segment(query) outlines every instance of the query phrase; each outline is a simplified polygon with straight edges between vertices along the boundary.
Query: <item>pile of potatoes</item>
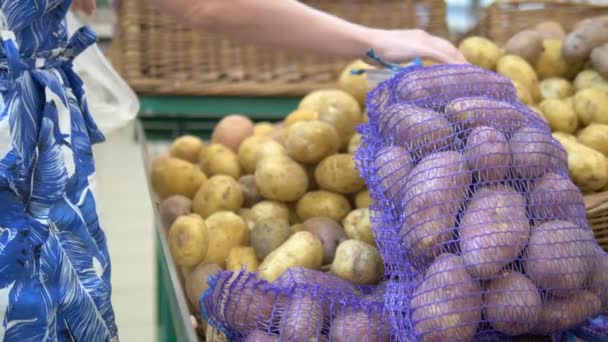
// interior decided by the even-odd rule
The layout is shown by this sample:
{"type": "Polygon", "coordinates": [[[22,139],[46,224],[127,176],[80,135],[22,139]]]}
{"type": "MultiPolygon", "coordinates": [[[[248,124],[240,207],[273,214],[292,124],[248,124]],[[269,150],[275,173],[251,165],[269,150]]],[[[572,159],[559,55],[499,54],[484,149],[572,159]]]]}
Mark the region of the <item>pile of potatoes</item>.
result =
{"type": "Polygon", "coordinates": [[[459,49],[471,63],[504,75],[512,80],[522,102],[532,108],[544,118],[557,138],[567,151],[570,177],[585,194],[608,190],[608,16],[585,19],[577,24],[572,32],[567,33],[559,23],[548,21],[517,33],[501,47],[488,39],[476,36],[464,39],[459,45],[459,49]]]}
{"type": "Polygon", "coordinates": [[[322,271],[357,285],[365,286],[379,284],[384,274],[383,263],[374,240],[370,220],[370,196],[352,158],[362,138],[356,132],[357,125],[367,120],[362,105],[364,89],[358,94],[340,89],[326,89],[312,92],[303,98],[296,109],[278,123],[255,123],[241,115],[228,115],[216,125],[210,143],[188,134],[173,141],[168,152],[155,158],[151,166],[151,186],[159,201],[159,211],[163,225],[167,229],[170,252],[183,277],[190,304],[197,309],[199,299],[207,287],[206,278],[222,270],[251,272],[272,283],[287,270],[296,267],[322,271]]]}

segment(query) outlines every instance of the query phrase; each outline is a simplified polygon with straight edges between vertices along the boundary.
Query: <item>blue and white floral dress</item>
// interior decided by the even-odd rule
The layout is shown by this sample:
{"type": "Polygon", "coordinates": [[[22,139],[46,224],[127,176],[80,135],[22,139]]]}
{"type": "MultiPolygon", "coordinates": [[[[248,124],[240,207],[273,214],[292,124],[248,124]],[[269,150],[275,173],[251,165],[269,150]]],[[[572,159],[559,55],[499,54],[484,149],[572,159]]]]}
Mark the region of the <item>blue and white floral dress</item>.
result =
{"type": "Polygon", "coordinates": [[[94,193],[95,171],[91,145],[103,141],[104,137],[97,128],[88,110],[81,81],[72,69],[71,60],[97,39],[89,28],[82,28],[68,40],[64,18],[71,4],[71,0],[0,0],[0,147],[0,341],[32,342],[55,341],[117,341],[117,331],[111,302],[110,263],[105,236],[99,224],[94,193]]]}

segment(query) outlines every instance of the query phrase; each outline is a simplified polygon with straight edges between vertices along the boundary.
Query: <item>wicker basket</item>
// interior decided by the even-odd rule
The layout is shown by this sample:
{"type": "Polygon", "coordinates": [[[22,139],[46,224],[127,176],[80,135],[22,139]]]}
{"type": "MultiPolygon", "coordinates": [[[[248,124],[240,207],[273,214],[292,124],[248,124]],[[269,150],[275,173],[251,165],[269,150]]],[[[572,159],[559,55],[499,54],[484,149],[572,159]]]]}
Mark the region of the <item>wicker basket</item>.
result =
{"type": "Polygon", "coordinates": [[[608,252],[608,191],[603,192],[585,196],[585,200],[588,222],[594,232],[597,242],[601,245],[604,250],[608,252]]]}
{"type": "Polygon", "coordinates": [[[541,22],[549,20],[561,23],[568,32],[581,20],[595,16],[608,14],[608,4],[603,0],[604,4],[593,3],[589,1],[566,1],[544,0],[529,1],[523,0],[497,0],[486,8],[480,10],[477,16],[479,20],[477,25],[467,33],[467,36],[476,35],[487,37],[498,43],[503,44],[516,33],[524,29],[531,28],[541,22]]]}
{"type": "MultiPolygon", "coordinates": [[[[319,88],[334,86],[340,72],[347,61],[340,59],[289,54],[238,44],[190,29],[177,21],[147,7],[144,0],[120,1],[118,8],[118,33],[108,54],[113,63],[130,85],[139,93],[154,95],[207,95],[298,96],[319,88]]],[[[307,4],[352,21],[374,27],[393,28],[420,27],[440,36],[447,36],[446,9],[444,0],[306,0],[307,4]]]]}

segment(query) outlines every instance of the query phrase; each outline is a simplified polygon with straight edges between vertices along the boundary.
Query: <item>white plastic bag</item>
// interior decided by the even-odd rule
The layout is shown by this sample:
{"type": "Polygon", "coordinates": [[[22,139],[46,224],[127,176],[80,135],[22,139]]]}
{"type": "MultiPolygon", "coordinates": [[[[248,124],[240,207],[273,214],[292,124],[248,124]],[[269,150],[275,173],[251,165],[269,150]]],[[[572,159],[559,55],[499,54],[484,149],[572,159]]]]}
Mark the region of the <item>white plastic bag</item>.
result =
{"type": "MultiPolygon", "coordinates": [[[[74,60],[74,69],[83,81],[89,109],[98,127],[105,135],[126,125],[135,118],[140,109],[138,97],[112,66],[96,44],[88,48],[74,60]]],[[[68,31],[70,35],[83,26],[72,12],[68,12],[66,19],[68,31]]]]}

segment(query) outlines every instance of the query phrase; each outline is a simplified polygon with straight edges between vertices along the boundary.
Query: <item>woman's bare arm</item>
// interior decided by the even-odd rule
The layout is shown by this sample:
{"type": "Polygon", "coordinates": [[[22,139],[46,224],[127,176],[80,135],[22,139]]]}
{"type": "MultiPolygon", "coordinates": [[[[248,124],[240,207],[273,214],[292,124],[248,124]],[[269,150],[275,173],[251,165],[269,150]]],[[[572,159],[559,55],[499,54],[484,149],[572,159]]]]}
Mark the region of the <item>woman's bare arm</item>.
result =
{"type": "Polygon", "coordinates": [[[373,48],[380,57],[395,62],[404,62],[418,56],[446,63],[464,63],[465,59],[453,45],[445,40],[428,34],[420,30],[384,30],[357,25],[332,15],[315,9],[295,0],[147,0],[149,4],[163,12],[190,23],[194,27],[209,32],[224,35],[228,38],[263,46],[327,55],[357,58],[364,57],[367,50],[373,48]]]}

